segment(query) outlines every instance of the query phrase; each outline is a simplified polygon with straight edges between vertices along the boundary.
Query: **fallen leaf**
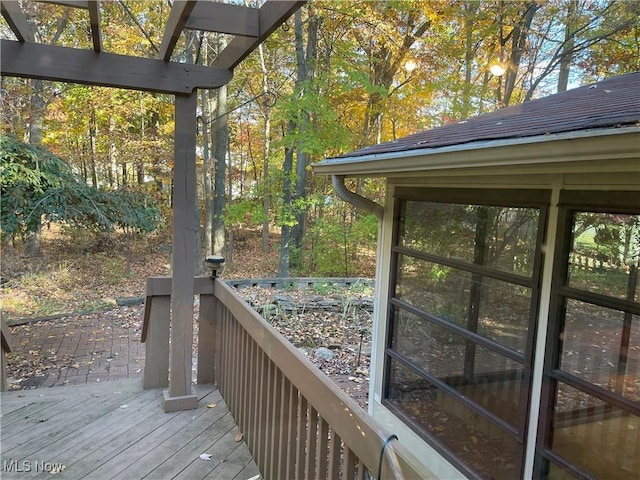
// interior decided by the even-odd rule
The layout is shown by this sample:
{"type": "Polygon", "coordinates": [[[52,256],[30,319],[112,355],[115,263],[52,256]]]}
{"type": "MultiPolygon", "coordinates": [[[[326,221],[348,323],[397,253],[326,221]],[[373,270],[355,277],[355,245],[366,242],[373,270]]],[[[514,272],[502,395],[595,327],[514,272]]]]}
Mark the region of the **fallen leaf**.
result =
{"type": "Polygon", "coordinates": [[[243,433],[239,433],[233,437],[236,442],[238,442],[242,441],[244,437],[243,433]]]}
{"type": "Polygon", "coordinates": [[[470,437],[474,445],[477,445],[478,442],[478,438],[474,435],[473,435],[470,437]]]}
{"type": "Polygon", "coordinates": [[[210,403],[212,404],[208,404],[207,407],[208,408],[214,408],[218,405],[214,403],[210,403]]]}
{"type": "Polygon", "coordinates": [[[60,473],[66,469],[66,466],[63,464],[54,464],[50,471],[48,472],[52,475],[54,475],[60,473]]]}
{"type": "Polygon", "coordinates": [[[204,453],[199,456],[200,459],[206,461],[210,461],[212,456],[213,455],[208,453],[204,453]]]}

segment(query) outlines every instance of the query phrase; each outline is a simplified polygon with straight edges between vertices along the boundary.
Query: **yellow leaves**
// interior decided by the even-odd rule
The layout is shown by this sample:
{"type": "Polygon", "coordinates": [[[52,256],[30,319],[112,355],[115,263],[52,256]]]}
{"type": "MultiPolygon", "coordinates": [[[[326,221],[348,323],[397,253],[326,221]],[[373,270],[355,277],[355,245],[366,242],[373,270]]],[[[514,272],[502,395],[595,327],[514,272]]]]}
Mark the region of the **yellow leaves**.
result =
{"type": "Polygon", "coordinates": [[[235,442],[239,442],[243,440],[244,438],[244,437],[243,433],[239,433],[234,436],[234,440],[235,442]]]}
{"type": "Polygon", "coordinates": [[[215,403],[210,403],[212,404],[208,404],[207,407],[209,409],[215,408],[218,405],[215,403]]]}

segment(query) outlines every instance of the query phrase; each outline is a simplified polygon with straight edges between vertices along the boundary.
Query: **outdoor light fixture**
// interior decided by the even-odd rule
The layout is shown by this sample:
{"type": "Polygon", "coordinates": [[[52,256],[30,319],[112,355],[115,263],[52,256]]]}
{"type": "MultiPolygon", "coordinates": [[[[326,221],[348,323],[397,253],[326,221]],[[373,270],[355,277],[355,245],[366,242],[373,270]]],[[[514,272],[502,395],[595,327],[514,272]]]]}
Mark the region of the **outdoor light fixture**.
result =
{"type": "Polygon", "coordinates": [[[208,267],[211,268],[212,272],[210,276],[211,279],[215,279],[217,276],[217,271],[222,268],[222,265],[225,261],[224,257],[217,255],[210,255],[205,258],[205,261],[208,267]]]}
{"type": "Polygon", "coordinates": [[[498,61],[492,63],[489,68],[490,72],[495,76],[499,77],[503,75],[506,71],[507,69],[504,63],[498,61]]]}

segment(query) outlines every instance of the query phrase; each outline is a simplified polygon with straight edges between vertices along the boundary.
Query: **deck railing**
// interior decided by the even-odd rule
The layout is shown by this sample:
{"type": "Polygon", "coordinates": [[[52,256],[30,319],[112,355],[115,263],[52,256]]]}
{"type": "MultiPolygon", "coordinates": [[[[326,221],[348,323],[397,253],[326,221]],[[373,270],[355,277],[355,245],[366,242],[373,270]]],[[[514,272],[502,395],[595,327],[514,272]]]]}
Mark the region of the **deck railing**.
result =
{"type": "Polygon", "coordinates": [[[0,313],[0,391],[5,391],[9,388],[7,383],[8,379],[6,365],[6,354],[12,352],[12,335],[6,322],[2,318],[0,313]]]}
{"type": "MultiPolygon", "coordinates": [[[[418,479],[426,477],[415,458],[352,399],[339,388],[235,293],[234,289],[219,279],[212,281],[203,276],[195,279],[196,293],[200,294],[198,349],[198,383],[216,382],[264,478],[268,480],[321,479],[363,480],[368,478],[389,479],[418,479]],[[212,286],[207,288],[205,280],[212,286]]],[[[168,343],[168,335],[156,318],[149,320],[157,310],[152,307],[153,289],[148,289],[144,332],[148,341],[152,338],[153,326],[167,338],[159,344],[168,343]]],[[[147,349],[147,368],[150,361],[157,361],[157,355],[147,349]]],[[[165,286],[155,289],[164,298],[165,286]]],[[[164,311],[167,302],[160,302],[164,311]]]]}

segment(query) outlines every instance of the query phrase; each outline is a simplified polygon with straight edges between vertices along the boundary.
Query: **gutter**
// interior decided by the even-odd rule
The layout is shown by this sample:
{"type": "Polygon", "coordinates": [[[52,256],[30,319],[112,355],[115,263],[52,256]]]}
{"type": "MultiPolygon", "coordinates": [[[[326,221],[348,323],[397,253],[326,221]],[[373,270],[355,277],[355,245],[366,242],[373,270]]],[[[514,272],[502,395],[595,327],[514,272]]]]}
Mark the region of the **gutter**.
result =
{"type": "Polygon", "coordinates": [[[575,131],[531,137],[479,141],[433,148],[426,148],[373,154],[351,157],[338,157],[326,159],[311,166],[317,174],[357,176],[383,176],[388,177],[396,174],[418,172],[424,173],[433,170],[488,167],[546,164],[577,161],[603,161],[621,158],[638,159],[638,137],[640,133],[640,125],[593,130],[575,131]],[[601,142],[608,140],[612,142],[607,151],[603,153],[601,142]]]}
{"type": "Polygon", "coordinates": [[[373,201],[351,191],[347,188],[344,182],[345,176],[343,175],[332,175],[332,183],[334,190],[338,197],[357,208],[364,210],[371,213],[375,214],[379,221],[382,221],[384,209],[381,205],[373,201]]]}

